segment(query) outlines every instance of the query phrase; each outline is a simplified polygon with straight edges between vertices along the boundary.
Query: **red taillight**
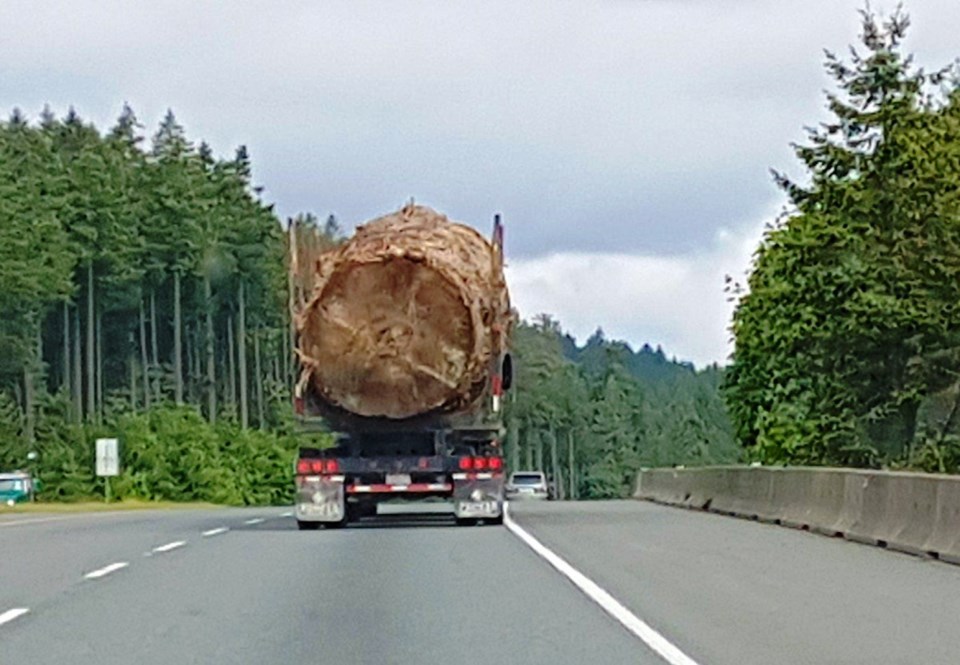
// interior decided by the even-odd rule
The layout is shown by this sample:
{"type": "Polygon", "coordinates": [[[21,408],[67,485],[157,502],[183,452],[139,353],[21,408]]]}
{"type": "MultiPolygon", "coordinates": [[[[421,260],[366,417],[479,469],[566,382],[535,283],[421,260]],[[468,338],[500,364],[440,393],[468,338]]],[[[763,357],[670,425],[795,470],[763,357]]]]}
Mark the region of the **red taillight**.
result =
{"type": "Polygon", "coordinates": [[[488,462],[487,458],[482,457],[478,457],[473,459],[474,468],[477,470],[483,470],[487,468],[488,462]]]}
{"type": "Polygon", "coordinates": [[[502,458],[498,457],[492,457],[488,459],[489,468],[495,471],[502,470],[503,466],[503,462],[502,458]]]}
{"type": "Polygon", "coordinates": [[[340,466],[338,460],[334,459],[300,459],[297,464],[297,473],[301,475],[308,474],[334,474],[340,472],[340,466]]]}
{"type": "Polygon", "coordinates": [[[469,457],[461,457],[459,460],[459,468],[462,470],[471,470],[473,467],[473,458],[469,457]]]}

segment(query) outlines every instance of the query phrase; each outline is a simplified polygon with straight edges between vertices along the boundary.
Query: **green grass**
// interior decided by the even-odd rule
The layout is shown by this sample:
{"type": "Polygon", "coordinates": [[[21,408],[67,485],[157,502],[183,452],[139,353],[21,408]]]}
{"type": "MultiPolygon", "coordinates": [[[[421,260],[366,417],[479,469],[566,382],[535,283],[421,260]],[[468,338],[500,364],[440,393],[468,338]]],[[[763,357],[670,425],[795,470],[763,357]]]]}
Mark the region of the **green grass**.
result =
{"type": "Polygon", "coordinates": [[[40,502],[16,504],[13,508],[0,503],[0,515],[11,513],[71,513],[113,511],[169,509],[214,509],[223,507],[212,503],[196,502],[148,501],[127,499],[123,501],[112,501],[108,504],[102,501],[64,502],[40,502]]]}

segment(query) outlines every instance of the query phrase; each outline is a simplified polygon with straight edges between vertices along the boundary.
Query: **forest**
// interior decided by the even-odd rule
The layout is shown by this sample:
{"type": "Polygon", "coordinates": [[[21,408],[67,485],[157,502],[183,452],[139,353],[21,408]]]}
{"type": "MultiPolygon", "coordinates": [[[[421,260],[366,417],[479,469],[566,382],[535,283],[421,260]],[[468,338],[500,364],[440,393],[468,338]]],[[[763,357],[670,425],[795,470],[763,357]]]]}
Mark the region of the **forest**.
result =
{"type": "Polygon", "coordinates": [[[825,66],[836,87],[826,96],[830,119],[810,129],[807,142],[794,147],[805,173],[798,181],[776,173],[776,180],[790,200],[790,208],[767,230],[745,285],[730,283],[731,296],[739,299],[733,322],[735,352],[722,386],[737,435],[751,458],[766,463],[901,468],[960,473],[960,172],[960,69],[954,64],[932,72],[919,69],[903,46],[910,19],[900,10],[885,19],[864,10],[860,45],[844,57],[827,52],[825,66]]]}
{"type": "MultiPolygon", "coordinates": [[[[113,126],[102,132],[71,110],[61,119],[45,108],[33,122],[17,109],[0,126],[0,422],[0,469],[29,468],[42,479],[44,500],[74,500],[100,495],[105,489],[93,470],[93,441],[100,436],[120,437],[124,470],[111,489],[118,498],[194,500],[236,504],[273,503],[289,500],[293,457],[299,442],[291,425],[290,392],[295,373],[289,302],[294,290],[286,260],[289,229],[300,244],[329,245],[343,237],[336,219],[306,213],[281,221],[251,180],[251,158],[242,145],[229,157],[215,156],[207,143],[193,143],[170,111],[148,139],[132,108],[125,107],[113,126]]],[[[628,491],[638,465],[719,461],[737,457],[718,393],[720,369],[697,372],[646,348],[637,353],[597,335],[581,349],[548,316],[518,327],[513,347],[520,363],[518,387],[509,406],[507,446],[513,465],[548,467],[565,497],[618,496],[628,491]]]]}

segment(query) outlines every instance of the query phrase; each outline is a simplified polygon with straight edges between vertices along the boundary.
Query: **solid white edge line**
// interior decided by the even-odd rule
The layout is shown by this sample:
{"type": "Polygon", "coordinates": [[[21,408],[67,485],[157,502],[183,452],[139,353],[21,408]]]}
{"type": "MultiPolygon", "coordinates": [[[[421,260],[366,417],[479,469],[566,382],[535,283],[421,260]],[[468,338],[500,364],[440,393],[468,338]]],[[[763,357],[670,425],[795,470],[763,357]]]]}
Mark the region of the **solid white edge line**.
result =
{"type": "Polygon", "coordinates": [[[218,535],[224,533],[228,531],[228,527],[219,527],[202,532],[202,536],[207,537],[218,535]]]}
{"type": "Polygon", "coordinates": [[[255,518],[244,521],[244,524],[251,525],[258,524],[263,522],[266,520],[263,518],[255,518]]]}
{"type": "Polygon", "coordinates": [[[183,546],[186,544],[186,541],[175,541],[161,546],[155,547],[152,551],[156,553],[164,553],[183,546]]]}
{"type": "Polygon", "coordinates": [[[84,578],[89,579],[96,579],[104,576],[128,566],[129,562],[116,562],[99,569],[93,571],[84,575],[84,578]]]}
{"type": "Polygon", "coordinates": [[[0,625],[7,623],[29,612],[29,608],[14,608],[0,614],[0,625]]]}
{"type": "Polygon", "coordinates": [[[635,615],[606,591],[544,545],[513,520],[504,503],[504,524],[510,531],[542,558],[568,579],[600,607],[671,665],[699,665],[688,656],[651,626],[635,615]]]}

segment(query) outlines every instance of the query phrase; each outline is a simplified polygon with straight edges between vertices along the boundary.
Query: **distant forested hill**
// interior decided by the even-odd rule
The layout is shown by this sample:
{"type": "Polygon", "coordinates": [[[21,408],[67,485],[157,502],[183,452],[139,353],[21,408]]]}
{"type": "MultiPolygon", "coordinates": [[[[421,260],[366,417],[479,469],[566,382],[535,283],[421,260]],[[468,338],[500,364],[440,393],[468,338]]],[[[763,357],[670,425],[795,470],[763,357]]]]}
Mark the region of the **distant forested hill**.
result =
{"type": "Polygon", "coordinates": [[[715,366],[697,371],[691,364],[669,360],[662,349],[645,346],[636,352],[623,341],[609,341],[598,331],[581,347],[551,317],[541,315],[532,322],[522,322],[515,331],[513,349],[516,362],[516,385],[507,407],[508,436],[506,446],[511,468],[541,468],[553,478],[561,497],[613,497],[628,494],[640,466],[713,464],[738,461],[739,453],[719,390],[723,370],[715,366]]]}

